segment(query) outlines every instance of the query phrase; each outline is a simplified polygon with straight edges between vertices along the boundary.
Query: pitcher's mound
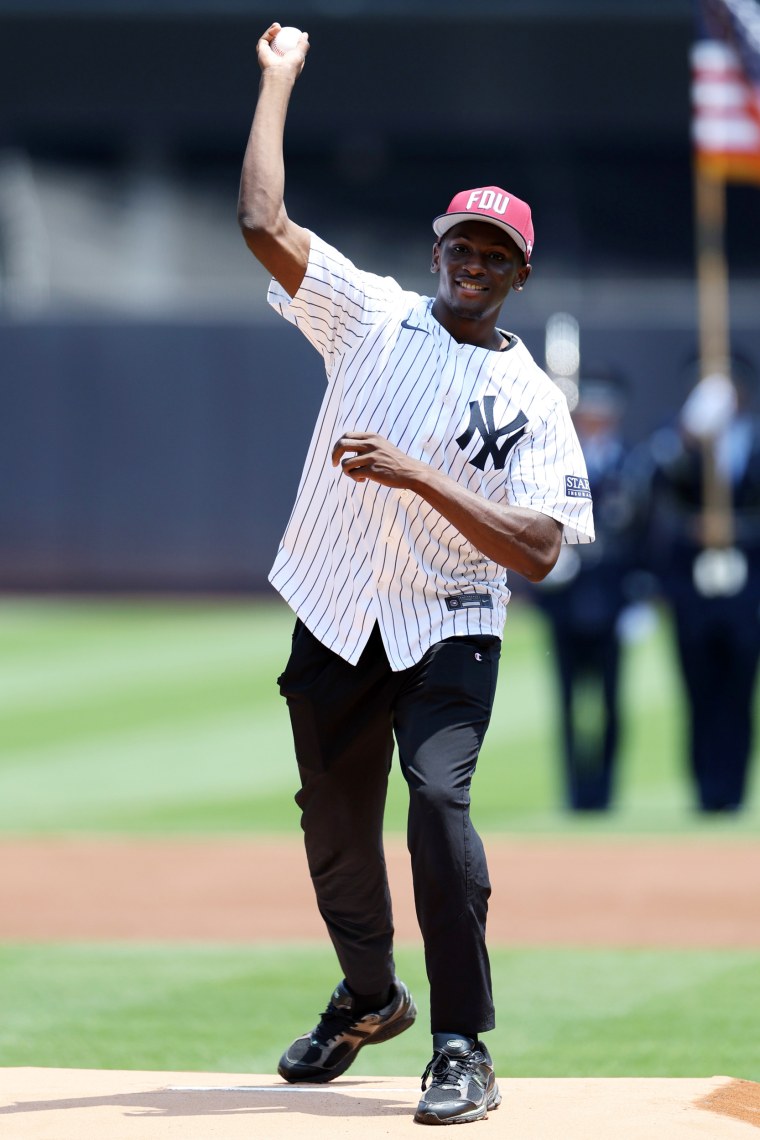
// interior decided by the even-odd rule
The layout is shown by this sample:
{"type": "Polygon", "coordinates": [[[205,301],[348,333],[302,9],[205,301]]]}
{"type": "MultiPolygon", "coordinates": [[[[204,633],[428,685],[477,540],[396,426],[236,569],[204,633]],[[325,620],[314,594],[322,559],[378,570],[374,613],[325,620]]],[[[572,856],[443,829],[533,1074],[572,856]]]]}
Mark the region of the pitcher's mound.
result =
{"type": "MultiPolygon", "coordinates": [[[[272,1140],[324,1140],[361,1135],[362,1140],[423,1134],[411,1119],[420,1093],[417,1079],[345,1076],[326,1086],[291,1086],[269,1075],[136,1072],[20,1068],[0,1070],[0,1135],[11,1140],[89,1140],[251,1140],[252,1135],[272,1140]]],[[[638,1140],[666,1137],[670,1140],[756,1140],[760,1119],[760,1084],[718,1076],[710,1078],[670,1079],[621,1078],[501,1079],[502,1105],[478,1126],[490,1140],[587,1140],[591,1137],[638,1140]]]]}

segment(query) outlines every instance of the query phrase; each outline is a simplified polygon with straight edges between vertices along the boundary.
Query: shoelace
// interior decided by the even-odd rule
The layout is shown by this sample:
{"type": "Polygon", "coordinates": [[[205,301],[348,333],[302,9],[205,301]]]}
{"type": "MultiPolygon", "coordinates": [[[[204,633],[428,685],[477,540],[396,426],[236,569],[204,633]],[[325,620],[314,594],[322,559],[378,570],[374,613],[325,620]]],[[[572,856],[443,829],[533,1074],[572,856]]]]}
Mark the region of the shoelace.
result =
{"type": "Polygon", "coordinates": [[[427,1066],[423,1074],[421,1087],[422,1091],[426,1091],[427,1086],[426,1082],[428,1077],[432,1075],[432,1084],[444,1085],[447,1077],[452,1074],[451,1084],[458,1084],[462,1077],[466,1074],[472,1055],[464,1058],[451,1058],[443,1052],[437,1052],[427,1066]]]}
{"type": "Polygon", "coordinates": [[[346,1031],[353,1025],[357,1019],[351,1010],[337,1008],[330,1002],[322,1014],[319,1022],[312,1035],[318,1039],[322,1044],[326,1044],[333,1038],[346,1031]]]}

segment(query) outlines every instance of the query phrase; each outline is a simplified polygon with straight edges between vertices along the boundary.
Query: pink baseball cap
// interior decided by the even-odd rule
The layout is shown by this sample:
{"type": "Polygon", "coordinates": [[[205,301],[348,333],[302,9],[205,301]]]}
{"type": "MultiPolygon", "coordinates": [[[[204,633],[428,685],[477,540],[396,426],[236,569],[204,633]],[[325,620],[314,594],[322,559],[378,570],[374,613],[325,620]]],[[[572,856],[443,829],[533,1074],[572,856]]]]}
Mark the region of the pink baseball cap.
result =
{"type": "Polygon", "coordinates": [[[452,227],[473,217],[493,224],[504,230],[515,242],[523,253],[527,264],[530,259],[534,242],[534,232],[530,208],[527,203],[496,186],[491,186],[462,191],[455,195],[445,213],[435,218],[433,224],[434,233],[440,238],[452,227]]]}

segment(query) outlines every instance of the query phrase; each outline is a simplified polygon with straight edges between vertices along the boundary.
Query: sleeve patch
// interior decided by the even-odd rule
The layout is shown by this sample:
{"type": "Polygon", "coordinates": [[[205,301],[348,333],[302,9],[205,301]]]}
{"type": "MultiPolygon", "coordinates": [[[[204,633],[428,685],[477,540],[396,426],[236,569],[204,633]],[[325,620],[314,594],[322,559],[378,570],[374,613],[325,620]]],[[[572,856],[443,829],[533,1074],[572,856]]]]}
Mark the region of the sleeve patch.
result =
{"type": "Polygon", "coordinates": [[[576,498],[591,499],[591,493],[588,479],[584,477],[569,475],[565,477],[565,487],[566,495],[571,498],[576,498]]]}

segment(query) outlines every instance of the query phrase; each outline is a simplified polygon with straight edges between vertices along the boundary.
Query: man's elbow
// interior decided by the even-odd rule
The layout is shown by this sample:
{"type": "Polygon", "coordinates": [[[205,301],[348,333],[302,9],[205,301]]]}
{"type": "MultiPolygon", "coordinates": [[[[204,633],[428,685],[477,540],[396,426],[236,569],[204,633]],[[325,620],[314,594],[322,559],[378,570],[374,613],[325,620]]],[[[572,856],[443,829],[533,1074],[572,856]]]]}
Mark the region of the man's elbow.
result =
{"type": "Polygon", "coordinates": [[[555,566],[557,559],[557,554],[554,557],[542,556],[534,558],[529,565],[523,572],[523,576],[532,583],[538,583],[544,580],[555,566]]]}
{"type": "Polygon", "coordinates": [[[238,201],[237,218],[239,226],[247,245],[253,250],[264,249],[276,239],[282,230],[285,222],[282,205],[279,200],[264,192],[241,191],[238,201]]]}
{"type": "Polygon", "coordinates": [[[265,220],[262,216],[247,208],[241,206],[238,210],[237,218],[239,227],[245,242],[248,247],[254,254],[259,255],[272,240],[273,231],[274,227],[265,220]]]}
{"type": "Polygon", "coordinates": [[[553,569],[557,562],[562,544],[563,529],[560,524],[556,524],[556,528],[547,536],[545,541],[535,546],[527,565],[523,571],[523,575],[531,582],[536,583],[543,581],[553,569]]]}

